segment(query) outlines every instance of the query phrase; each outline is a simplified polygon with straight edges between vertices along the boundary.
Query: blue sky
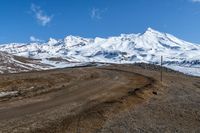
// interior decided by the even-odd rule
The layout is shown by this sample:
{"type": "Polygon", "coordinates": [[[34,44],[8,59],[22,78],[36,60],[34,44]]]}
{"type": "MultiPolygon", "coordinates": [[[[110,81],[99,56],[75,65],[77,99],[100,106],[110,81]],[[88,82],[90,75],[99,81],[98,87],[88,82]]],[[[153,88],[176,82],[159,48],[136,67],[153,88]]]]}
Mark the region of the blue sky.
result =
{"type": "Polygon", "coordinates": [[[149,27],[164,32],[170,33],[184,40],[200,44],[200,0],[0,0],[0,43],[19,42],[28,42],[36,40],[48,40],[49,37],[58,38],[63,38],[68,35],[75,35],[85,37],[105,37],[119,35],[122,33],[142,33],[149,27]]]}

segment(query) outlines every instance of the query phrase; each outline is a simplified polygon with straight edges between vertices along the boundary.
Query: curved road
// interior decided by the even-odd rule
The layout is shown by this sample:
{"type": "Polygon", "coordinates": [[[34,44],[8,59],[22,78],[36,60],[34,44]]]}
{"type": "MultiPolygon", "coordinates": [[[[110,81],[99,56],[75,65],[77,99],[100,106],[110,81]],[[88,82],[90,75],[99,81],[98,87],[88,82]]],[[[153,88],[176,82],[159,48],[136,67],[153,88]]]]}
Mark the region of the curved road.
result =
{"type": "MultiPolygon", "coordinates": [[[[65,76],[69,75],[69,78],[74,72],[76,78],[72,81],[66,86],[62,86],[65,82],[58,83],[62,87],[58,89],[52,90],[47,93],[28,98],[26,98],[19,100],[12,100],[8,101],[0,102],[0,131],[5,132],[20,132],[39,131],[39,129],[44,129],[50,125],[58,120],[70,117],[73,114],[78,114],[84,110],[93,109],[96,105],[100,105],[103,103],[117,100],[121,99],[126,96],[131,94],[130,92],[136,89],[145,87],[153,81],[148,78],[138,74],[127,71],[102,67],[103,68],[81,68],[75,69],[63,70],[44,72],[39,72],[44,74],[39,78],[50,76],[52,73],[57,75],[62,74],[66,74],[65,76]]],[[[27,73],[29,75],[28,78],[32,78],[32,73],[27,73]]],[[[57,79],[62,79],[63,77],[56,76],[57,79]]],[[[21,77],[26,76],[26,73],[20,75],[21,77]]],[[[16,78],[18,76],[15,74],[16,78]]]]}

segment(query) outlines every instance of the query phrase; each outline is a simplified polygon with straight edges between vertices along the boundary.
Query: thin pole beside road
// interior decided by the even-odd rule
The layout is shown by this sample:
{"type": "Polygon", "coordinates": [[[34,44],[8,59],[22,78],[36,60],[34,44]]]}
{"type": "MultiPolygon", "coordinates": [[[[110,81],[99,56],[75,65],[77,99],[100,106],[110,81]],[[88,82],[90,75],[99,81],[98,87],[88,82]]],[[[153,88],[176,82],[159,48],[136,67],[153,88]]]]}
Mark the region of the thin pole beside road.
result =
{"type": "Polygon", "coordinates": [[[162,70],[163,66],[163,56],[161,56],[161,64],[160,77],[161,83],[163,80],[163,68],[162,70]]]}

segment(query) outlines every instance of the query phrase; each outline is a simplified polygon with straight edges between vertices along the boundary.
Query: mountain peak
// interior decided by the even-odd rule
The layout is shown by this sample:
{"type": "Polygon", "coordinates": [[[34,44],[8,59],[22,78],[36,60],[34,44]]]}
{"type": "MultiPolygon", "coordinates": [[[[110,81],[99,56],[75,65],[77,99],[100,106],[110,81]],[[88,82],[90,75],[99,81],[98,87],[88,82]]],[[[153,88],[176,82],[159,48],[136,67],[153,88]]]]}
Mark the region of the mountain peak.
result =
{"type": "Polygon", "coordinates": [[[48,42],[47,43],[51,45],[57,44],[59,42],[57,40],[53,38],[49,38],[48,42]]]}
{"type": "Polygon", "coordinates": [[[166,34],[158,31],[151,28],[149,28],[142,34],[140,35],[144,36],[153,37],[155,39],[154,37],[164,37],[166,34]]]}
{"type": "Polygon", "coordinates": [[[147,28],[146,32],[156,33],[160,33],[160,32],[156,30],[149,27],[150,28],[147,28]]]}

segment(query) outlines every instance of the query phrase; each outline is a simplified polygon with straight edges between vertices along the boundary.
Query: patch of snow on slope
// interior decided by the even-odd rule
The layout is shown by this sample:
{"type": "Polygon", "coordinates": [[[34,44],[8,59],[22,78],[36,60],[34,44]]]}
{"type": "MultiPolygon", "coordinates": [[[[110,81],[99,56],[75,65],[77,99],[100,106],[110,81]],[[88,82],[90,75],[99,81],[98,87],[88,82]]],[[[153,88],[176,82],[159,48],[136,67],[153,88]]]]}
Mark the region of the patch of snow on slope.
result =
{"type": "Polygon", "coordinates": [[[18,94],[18,91],[11,91],[9,92],[0,92],[0,98],[8,96],[14,96],[18,94]]]}
{"type": "Polygon", "coordinates": [[[200,78],[200,67],[187,67],[175,65],[166,65],[164,66],[172,69],[173,69],[173,70],[181,72],[188,75],[199,76],[200,78]]]}

